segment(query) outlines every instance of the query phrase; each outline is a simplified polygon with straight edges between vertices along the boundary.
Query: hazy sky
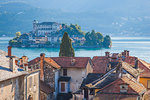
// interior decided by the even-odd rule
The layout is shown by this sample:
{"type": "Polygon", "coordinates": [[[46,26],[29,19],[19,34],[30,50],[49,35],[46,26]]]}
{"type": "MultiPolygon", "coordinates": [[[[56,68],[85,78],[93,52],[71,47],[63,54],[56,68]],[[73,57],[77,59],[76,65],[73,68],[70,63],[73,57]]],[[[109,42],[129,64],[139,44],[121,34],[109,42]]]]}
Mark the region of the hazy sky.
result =
{"type": "Polygon", "coordinates": [[[102,9],[107,11],[108,10],[124,10],[122,11],[127,10],[150,10],[150,0],[0,0],[0,4],[1,2],[16,1],[23,1],[36,7],[52,9],[56,9],[68,12],[75,12],[92,11],[98,11],[102,10],[102,9]]]}

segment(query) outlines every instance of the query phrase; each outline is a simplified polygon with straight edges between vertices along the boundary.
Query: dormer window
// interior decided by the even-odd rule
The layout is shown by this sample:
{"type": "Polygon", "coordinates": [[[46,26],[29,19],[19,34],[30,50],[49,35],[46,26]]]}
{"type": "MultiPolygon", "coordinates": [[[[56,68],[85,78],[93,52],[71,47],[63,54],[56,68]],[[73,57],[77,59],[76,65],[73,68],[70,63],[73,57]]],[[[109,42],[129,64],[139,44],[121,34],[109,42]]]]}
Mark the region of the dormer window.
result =
{"type": "Polygon", "coordinates": [[[123,84],[121,85],[120,86],[120,93],[127,93],[128,89],[128,85],[127,84],[123,84]]]}

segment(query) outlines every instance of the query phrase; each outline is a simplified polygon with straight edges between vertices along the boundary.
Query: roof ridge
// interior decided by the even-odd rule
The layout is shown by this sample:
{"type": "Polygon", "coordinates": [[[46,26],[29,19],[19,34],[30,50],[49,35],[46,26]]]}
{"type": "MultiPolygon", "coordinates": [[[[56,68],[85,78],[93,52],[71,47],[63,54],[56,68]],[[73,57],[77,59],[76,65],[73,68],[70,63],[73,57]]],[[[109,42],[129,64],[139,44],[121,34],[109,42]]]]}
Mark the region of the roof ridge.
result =
{"type": "Polygon", "coordinates": [[[103,80],[104,78],[108,77],[113,71],[116,70],[117,67],[116,67],[105,74],[105,75],[92,82],[92,83],[87,84],[87,87],[88,85],[91,86],[92,85],[92,87],[96,86],[97,84],[99,84],[101,80],[103,80]],[[93,86],[92,83],[95,83],[93,86]],[[96,82],[96,83],[95,82],[96,82]]]}
{"type": "Polygon", "coordinates": [[[138,60],[149,69],[150,69],[150,64],[145,61],[141,59],[138,60]]]}

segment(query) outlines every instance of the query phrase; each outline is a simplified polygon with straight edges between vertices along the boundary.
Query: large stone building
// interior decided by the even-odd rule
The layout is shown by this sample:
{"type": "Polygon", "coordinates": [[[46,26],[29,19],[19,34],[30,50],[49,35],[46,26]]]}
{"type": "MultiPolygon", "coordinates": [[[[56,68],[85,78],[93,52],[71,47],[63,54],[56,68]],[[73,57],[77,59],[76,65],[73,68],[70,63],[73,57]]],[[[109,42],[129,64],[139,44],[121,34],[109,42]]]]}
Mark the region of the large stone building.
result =
{"type": "Polygon", "coordinates": [[[43,53],[39,55],[41,56],[34,59],[29,62],[29,68],[32,70],[40,69],[40,84],[41,82],[40,87],[40,99],[43,100],[51,100],[56,99],[56,97],[58,93],[58,84],[59,72],[60,66],[54,61],[50,58],[44,56],[46,55],[43,53]]]}
{"type": "Polygon", "coordinates": [[[8,47],[8,56],[6,52],[2,51],[0,51],[0,100],[39,100],[39,70],[30,71],[24,70],[25,69],[19,67],[18,62],[19,58],[18,58],[15,56],[11,56],[11,47],[8,47]]]}
{"type": "Polygon", "coordinates": [[[58,30],[62,29],[61,28],[61,24],[54,22],[45,22],[39,23],[38,21],[34,20],[33,23],[33,31],[31,31],[35,34],[37,35],[35,36],[43,36],[51,34],[55,34],[57,31],[58,30]]]}

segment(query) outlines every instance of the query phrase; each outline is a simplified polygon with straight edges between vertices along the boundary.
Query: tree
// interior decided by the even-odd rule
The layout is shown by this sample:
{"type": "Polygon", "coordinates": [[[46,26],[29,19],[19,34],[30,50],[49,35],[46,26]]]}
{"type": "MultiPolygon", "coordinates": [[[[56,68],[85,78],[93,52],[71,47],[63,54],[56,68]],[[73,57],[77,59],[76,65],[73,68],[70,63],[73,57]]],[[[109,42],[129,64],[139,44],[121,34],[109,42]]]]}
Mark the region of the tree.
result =
{"type": "Polygon", "coordinates": [[[107,35],[104,37],[103,46],[106,48],[110,48],[112,46],[112,42],[110,37],[111,36],[107,35]]]}
{"type": "Polygon", "coordinates": [[[69,37],[67,32],[64,32],[64,33],[60,46],[60,50],[59,54],[60,58],[62,56],[70,57],[74,57],[75,56],[74,49],[73,50],[71,39],[69,37]]]}
{"type": "Polygon", "coordinates": [[[99,32],[95,33],[97,34],[97,39],[98,37],[99,42],[103,42],[104,40],[104,39],[103,35],[99,32]]]}
{"type": "Polygon", "coordinates": [[[21,36],[21,32],[16,32],[16,37],[20,37],[21,36]]]}

